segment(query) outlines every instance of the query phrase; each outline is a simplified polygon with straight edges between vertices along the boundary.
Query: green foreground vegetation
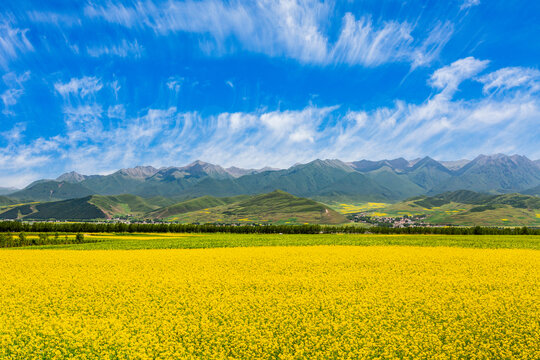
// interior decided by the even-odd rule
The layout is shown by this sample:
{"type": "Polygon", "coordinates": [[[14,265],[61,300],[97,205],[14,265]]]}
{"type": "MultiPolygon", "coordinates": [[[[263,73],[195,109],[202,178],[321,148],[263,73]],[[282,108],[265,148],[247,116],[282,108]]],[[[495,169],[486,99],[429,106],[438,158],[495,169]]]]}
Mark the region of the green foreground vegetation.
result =
{"type": "MultiPolygon", "coordinates": [[[[490,249],[503,248],[540,249],[540,235],[521,235],[517,236],[507,235],[502,236],[497,235],[396,235],[354,234],[225,234],[221,233],[207,234],[167,234],[85,234],[85,243],[33,246],[26,249],[60,249],[83,250],[120,250],[143,249],[188,249],[240,247],[279,246],[315,246],[326,245],[335,246],[342,245],[365,246],[410,246],[484,248],[490,249]]],[[[37,234],[28,234],[28,236],[37,236],[37,234]]]]}

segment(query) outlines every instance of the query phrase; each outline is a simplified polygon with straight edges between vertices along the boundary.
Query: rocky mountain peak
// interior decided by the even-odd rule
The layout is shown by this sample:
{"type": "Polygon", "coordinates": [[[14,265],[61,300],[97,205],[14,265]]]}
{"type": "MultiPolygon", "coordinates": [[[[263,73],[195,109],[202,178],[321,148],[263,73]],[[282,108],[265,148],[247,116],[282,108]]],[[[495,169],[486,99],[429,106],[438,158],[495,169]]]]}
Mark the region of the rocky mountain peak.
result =
{"type": "Polygon", "coordinates": [[[56,178],[56,181],[62,182],[77,183],[84,181],[87,177],[78,173],[74,171],[70,171],[72,172],[65,173],[56,178]]]}

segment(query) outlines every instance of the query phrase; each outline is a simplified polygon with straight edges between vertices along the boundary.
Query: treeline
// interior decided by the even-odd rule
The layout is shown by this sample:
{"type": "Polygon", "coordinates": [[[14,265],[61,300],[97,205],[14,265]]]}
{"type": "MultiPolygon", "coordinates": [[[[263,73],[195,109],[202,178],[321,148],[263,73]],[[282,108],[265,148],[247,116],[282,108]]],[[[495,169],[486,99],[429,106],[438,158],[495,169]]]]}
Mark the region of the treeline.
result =
{"type": "Polygon", "coordinates": [[[32,235],[27,235],[24,231],[16,234],[9,232],[2,232],[0,235],[0,248],[19,247],[38,245],[49,245],[72,244],[95,242],[98,240],[92,239],[85,239],[84,234],[78,232],[74,237],[64,234],[60,235],[57,231],[54,235],[47,233],[40,233],[36,236],[32,235]]]}
{"type": "Polygon", "coordinates": [[[230,233],[247,234],[251,233],[264,234],[307,234],[330,233],[341,233],[360,234],[364,233],[381,234],[430,234],[475,235],[540,235],[540,229],[523,227],[513,228],[477,227],[406,227],[402,228],[384,227],[333,226],[311,225],[227,225],[205,224],[200,225],[192,224],[135,224],[113,223],[104,224],[94,223],[25,223],[13,221],[0,222],[0,233],[14,232],[59,233],[230,233]]]}

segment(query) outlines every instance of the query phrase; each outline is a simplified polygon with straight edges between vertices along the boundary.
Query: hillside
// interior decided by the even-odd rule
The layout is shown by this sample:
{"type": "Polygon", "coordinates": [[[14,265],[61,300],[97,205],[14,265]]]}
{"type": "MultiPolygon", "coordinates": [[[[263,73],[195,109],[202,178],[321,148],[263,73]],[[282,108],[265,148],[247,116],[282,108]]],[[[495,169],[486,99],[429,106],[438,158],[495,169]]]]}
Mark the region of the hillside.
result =
{"type": "Polygon", "coordinates": [[[110,218],[120,216],[139,216],[159,208],[159,205],[155,205],[150,201],[134,195],[126,194],[122,194],[124,195],[110,196],[93,195],[88,202],[96,206],[110,218]]]}
{"type": "Polygon", "coordinates": [[[51,220],[81,220],[104,219],[108,216],[97,206],[89,201],[93,198],[90,196],[84,198],[34,204],[30,204],[22,205],[10,208],[6,211],[0,212],[0,219],[51,220]]]}
{"type": "Polygon", "coordinates": [[[411,182],[422,188],[420,193],[424,193],[444,182],[452,178],[452,171],[447,168],[440,163],[434,160],[429,157],[425,157],[414,164],[411,168],[407,170],[407,176],[411,182]]]}
{"type": "Polygon", "coordinates": [[[198,198],[192,199],[159,209],[149,213],[145,216],[152,218],[167,218],[178,215],[197,211],[238,202],[248,197],[249,196],[223,197],[204,196],[198,198]]]}
{"type": "Polygon", "coordinates": [[[540,185],[526,190],[521,192],[526,195],[540,196],[540,185]]]}
{"type": "Polygon", "coordinates": [[[0,210],[0,219],[27,219],[46,220],[50,219],[61,220],[81,220],[104,219],[122,216],[141,216],[160,207],[162,200],[158,198],[152,199],[144,199],[140,197],[128,194],[112,196],[93,195],[81,198],[58,201],[26,204],[8,207],[0,210]]]}
{"type": "Polygon", "coordinates": [[[16,204],[17,202],[14,200],[8,197],[4,196],[0,196],[0,206],[4,206],[16,204]]]}
{"type": "Polygon", "coordinates": [[[96,193],[85,187],[79,183],[72,183],[64,181],[58,181],[50,180],[48,181],[42,181],[32,184],[24,189],[11,194],[10,193],[10,198],[17,199],[23,201],[46,201],[61,200],[85,197],[96,193]]]}
{"type": "Polygon", "coordinates": [[[409,199],[405,201],[370,210],[366,210],[363,212],[377,216],[397,217],[408,216],[426,216],[425,222],[436,224],[445,224],[471,226],[475,225],[492,226],[540,226],[540,197],[517,194],[510,194],[494,195],[461,190],[442,194],[435,196],[421,196],[409,199]]]}
{"type": "Polygon", "coordinates": [[[194,222],[203,223],[207,222],[284,223],[303,223],[338,224],[347,222],[345,217],[324,205],[309,199],[296,197],[282,191],[275,191],[267,194],[229,198],[218,198],[206,197],[190,200],[165,209],[148,214],[148,216],[159,216],[170,220],[189,223],[194,222]]]}
{"type": "Polygon", "coordinates": [[[146,199],[129,194],[114,196],[94,195],[82,198],[49,202],[24,204],[15,206],[10,206],[0,209],[0,219],[49,220],[82,220],[105,219],[120,217],[127,217],[153,219],[162,219],[183,222],[214,222],[309,223],[334,224],[348,222],[342,215],[324,205],[309,199],[296,197],[281,191],[276,191],[271,193],[251,196],[245,195],[230,197],[217,197],[205,196],[162,207],[163,199],[159,198],[146,199]]]}

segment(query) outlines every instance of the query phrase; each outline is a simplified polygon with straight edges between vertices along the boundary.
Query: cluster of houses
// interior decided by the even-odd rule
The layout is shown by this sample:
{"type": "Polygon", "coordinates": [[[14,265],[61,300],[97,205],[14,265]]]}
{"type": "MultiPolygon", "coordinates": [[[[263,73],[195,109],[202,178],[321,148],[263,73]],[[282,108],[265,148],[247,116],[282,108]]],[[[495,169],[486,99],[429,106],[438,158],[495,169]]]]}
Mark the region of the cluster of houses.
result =
{"type": "Polygon", "coordinates": [[[365,223],[380,226],[396,227],[396,228],[420,226],[424,227],[426,226],[430,226],[430,224],[425,223],[426,215],[404,215],[399,217],[383,216],[375,216],[370,213],[359,213],[357,214],[353,214],[349,217],[352,221],[360,223],[365,223]]]}

